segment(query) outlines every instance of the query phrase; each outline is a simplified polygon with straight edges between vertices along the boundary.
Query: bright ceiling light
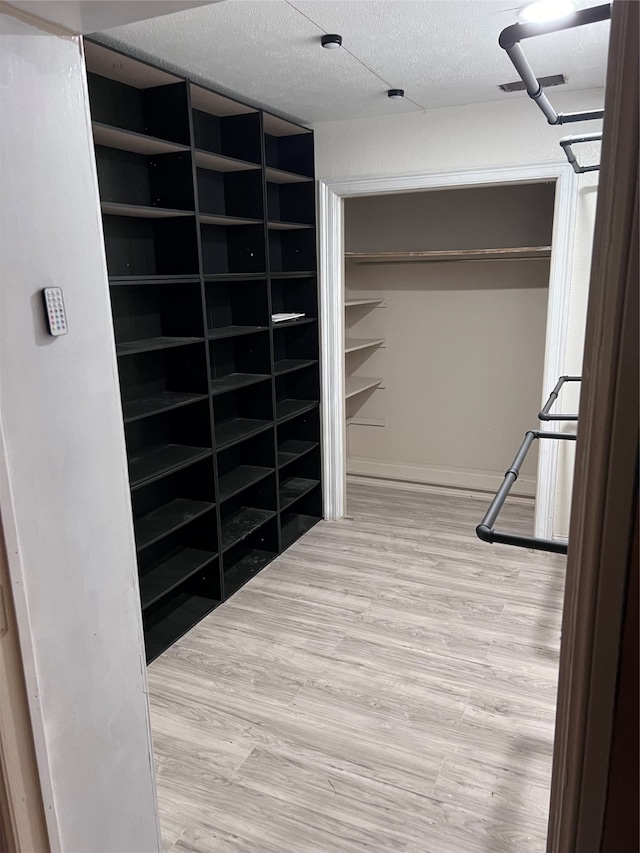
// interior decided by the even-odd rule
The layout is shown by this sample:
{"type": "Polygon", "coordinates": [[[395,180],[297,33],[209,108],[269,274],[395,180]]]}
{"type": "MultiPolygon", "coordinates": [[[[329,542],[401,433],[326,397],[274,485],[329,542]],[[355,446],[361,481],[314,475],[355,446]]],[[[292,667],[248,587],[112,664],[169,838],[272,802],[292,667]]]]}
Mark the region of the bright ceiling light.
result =
{"type": "Polygon", "coordinates": [[[405,94],[403,89],[388,89],[387,94],[388,98],[394,100],[399,100],[403,99],[405,94]]]}
{"type": "Polygon", "coordinates": [[[575,12],[575,2],[572,0],[539,0],[521,9],[519,13],[520,20],[526,23],[538,23],[549,22],[562,19],[575,12]]]}
{"type": "Polygon", "coordinates": [[[323,48],[330,49],[336,49],[342,46],[342,36],[338,34],[326,34],[321,37],[321,44],[323,48]]]}

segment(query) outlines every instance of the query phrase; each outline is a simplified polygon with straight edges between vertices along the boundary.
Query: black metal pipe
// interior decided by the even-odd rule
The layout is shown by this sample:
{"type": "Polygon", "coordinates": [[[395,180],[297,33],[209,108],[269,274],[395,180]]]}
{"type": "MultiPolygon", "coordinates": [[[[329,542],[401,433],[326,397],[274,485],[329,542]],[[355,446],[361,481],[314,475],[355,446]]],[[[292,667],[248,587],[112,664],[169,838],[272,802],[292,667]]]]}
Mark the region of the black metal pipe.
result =
{"type": "Polygon", "coordinates": [[[550,414],[550,410],[558,397],[563,385],[567,382],[578,382],[582,381],[582,377],[576,376],[561,376],[553,390],[551,392],[548,399],[543,408],[538,415],[538,419],[545,422],[552,421],[578,421],[578,414],[550,414]]]}
{"type": "Polygon", "coordinates": [[[481,540],[491,544],[497,543],[529,548],[557,553],[567,553],[567,543],[534,537],[525,536],[494,530],[493,526],[509,494],[511,487],[518,477],[521,466],[534,440],[539,439],[576,440],[576,434],[570,434],[536,431],[528,431],[525,435],[524,439],[511,466],[507,471],[503,482],[491,503],[482,521],[476,528],[476,534],[481,540]]]}
{"type": "Polygon", "coordinates": [[[545,116],[549,124],[556,125],[603,118],[604,110],[597,110],[560,114],[553,108],[525,56],[520,44],[521,40],[610,19],[611,13],[611,4],[606,4],[577,11],[558,21],[541,23],[514,24],[504,29],[499,36],[499,45],[505,50],[524,84],[529,97],[534,100],[545,116]]]}

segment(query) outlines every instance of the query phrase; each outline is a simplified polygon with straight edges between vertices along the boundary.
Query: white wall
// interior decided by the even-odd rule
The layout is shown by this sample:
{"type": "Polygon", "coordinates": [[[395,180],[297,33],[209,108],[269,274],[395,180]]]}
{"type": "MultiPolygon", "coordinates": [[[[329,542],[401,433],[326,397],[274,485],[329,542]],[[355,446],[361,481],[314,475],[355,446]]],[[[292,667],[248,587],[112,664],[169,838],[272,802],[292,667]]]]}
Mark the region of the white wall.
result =
{"type": "MultiPolygon", "coordinates": [[[[564,158],[557,140],[571,131],[571,127],[551,127],[534,104],[525,96],[505,96],[505,101],[394,115],[392,103],[388,117],[315,124],[316,172],[319,179],[472,169],[489,166],[559,160],[564,158]]],[[[580,177],[570,296],[570,312],[563,373],[579,374],[581,369],[595,203],[597,172],[580,177]]],[[[561,453],[557,509],[554,519],[554,536],[567,536],[571,486],[571,462],[561,453]]],[[[602,107],[604,99],[603,90],[563,93],[553,90],[552,102],[559,112],[602,107]]],[[[600,129],[599,123],[581,123],[580,130],[586,132],[600,129]]]]}
{"type": "Polygon", "coordinates": [[[6,539],[52,849],[75,853],[143,853],[159,849],[139,600],[118,385],[83,62],[79,38],[49,34],[4,12],[0,13],[1,208],[0,367],[0,511],[6,539]],[[69,325],[68,336],[56,338],[47,335],[39,290],[48,285],[63,286],[69,325]]]}

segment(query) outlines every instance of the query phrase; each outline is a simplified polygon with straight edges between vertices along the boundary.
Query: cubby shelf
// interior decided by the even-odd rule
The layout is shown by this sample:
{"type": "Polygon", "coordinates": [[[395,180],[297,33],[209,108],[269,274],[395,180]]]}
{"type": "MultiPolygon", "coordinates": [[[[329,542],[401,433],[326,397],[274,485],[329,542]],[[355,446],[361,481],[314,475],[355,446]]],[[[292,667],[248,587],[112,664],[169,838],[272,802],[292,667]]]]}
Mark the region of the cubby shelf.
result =
{"type": "Polygon", "coordinates": [[[216,434],[217,450],[225,449],[252,436],[260,433],[272,427],[273,425],[272,421],[244,418],[238,418],[216,425],[216,434]]]}
{"type": "Polygon", "coordinates": [[[303,457],[319,446],[319,442],[315,441],[310,441],[290,439],[279,445],[277,458],[279,468],[282,468],[295,461],[303,457]]]}
{"type": "Polygon", "coordinates": [[[268,182],[279,184],[302,183],[311,182],[313,178],[295,173],[286,171],[276,168],[267,166],[265,169],[265,175],[268,182]]]}
{"type": "Polygon", "coordinates": [[[268,229],[273,230],[300,230],[313,228],[314,226],[310,224],[290,222],[270,220],[268,223],[268,229]]]}
{"type": "Polygon", "coordinates": [[[151,662],[177,640],[219,605],[220,601],[201,595],[192,594],[184,592],[168,602],[151,624],[145,624],[145,642],[147,662],[151,662]]]}
{"type": "Polygon", "coordinates": [[[181,498],[175,498],[169,502],[146,514],[135,522],[136,542],[137,550],[141,551],[151,545],[197,518],[204,513],[214,508],[215,504],[211,502],[181,498]]]}
{"type": "Polygon", "coordinates": [[[180,392],[165,391],[155,394],[129,401],[123,403],[123,414],[125,423],[130,423],[140,419],[163,413],[197,402],[207,399],[208,395],[180,392]]]}
{"type": "Polygon", "coordinates": [[[240,226],[261,224],[261,220],[255,219],[250,219],[220,214],[209,214],[200,212],[199,217],[200,222],[204,224],[228,226],[240,226]]]}
{"type": "Polygon", "coordinates": [[[275,469],[266,467],[250,465],[241,465],[219,477],[219,501],[223,502],[235,496],[251,486],[259,482],[274,472],[275,469]]]}
{"type": "Polygon", "coordinates": [[[137,457],[130,458],[129,465],[130,484],[133,489],[175,472],[193,463],[211,456],[212,452],[210,448],[194,447],[176,444],[168,444],[137,457]]]}
{"type": "Polygon", "coordinates": [[[275,362],[274,367],[276,375],[281,375],[303,369],[317,364],[317,360],[305,359],[299,359],[287,358],[275,362]]]}
{"type": "Polygon", "coordinates": [[[260,170],[260,165],[219,154],[197,149],[194,153],[194,159],[197,167],[213,171],[224,172],[231,172],[260,170]]]}
{"type": "Polygon", "coordinates": [[[319,480],[297,477],[292,477],[283,481],[280,486],[280,502],[281,512],[287,509],[293,504],[313,489],[319,484],[319,480]]]}
{"type": "Polygon", "coordinates": [[[150,206],[110,202],[101,202],[101,209],[103,214],[112,215],[154,219],[194,216],[194,211],[190,211],[178,209],[172,209],[150,206]]]}
{"type": "Polygon", "coordinates": [[[233,373],[222,377],[211,380],[211,392],[214,396],[243,388],[270,379],[270,375],[266,374],[255,374],[233,373]]]}
{"type": "Polygon", "coordinates": [[[246,553],[230,568],[224,570],[224,581],[225,597],[229,597],[239,590],[241,587],[274,559],[277,554],[257,549],[247,549],[246,553]]]}
{"type": "Polygon", "coordinates": [[[320,519],[314,516],[289,512],[282,519],[281,526],[282,534],[282,546],[283,550],[289,547],[298,539],[310,530],[320,519]]]}
{"type": "Polygon", "coordinates": [[[191,548],[179,548],[150,567],[140,579],[140,589],[142,606],[143,610],[154,604],[163,597],[179,586],[217,557],[217,553],[191,548]]]}
{"type": "Polygon", "coordinates": [[[169,153],[185,152],[189,150],[189,146],[178,144],[136,132],[94,121],[92,121],[94,144],[145,155],[159,155],[169,153]]]}
{"type": "Polygon", "coordinates": [[[248,326],[232,325],[208,330],[208,340],[217,340],[229,337],[241,336],[269,330],[267,326],[248,326]]]}
{"type": "Polygon", "coordinates": [[[315,318],[307,318],[303,317],[298,319],[275,322],[271,322],[274,329],[281,329],[293,326],[302,326],[307,324],[311,324],[316,322],[315,318]]]}
{"type": "Polygon", "coordinates": [[[240,543],[265,523],[276,515],[275,511],[246,507],[242,507],[221,521],[221,547],[223,552],[240,543]]]}
{"type": "Polygon", "coordinates": [[[317,401],[291,399],[284,399],[276,402],[276,413],[278,422],[282,423],[290,419],[316,408],[319,405],[317,401]]]}
{"type": "Polygon", "coordinates": [[[204,338],[192,337],[160,336],[159,337],[144,339],[135,341],[121,342],[116,345],[116,352],[119,357],[133,355],[141,353],[170,348],[180,347],[197,343],[202,342],[204,338]]]}
{"type": "Polygon", "coordinates": [[[147,661],[152,660],[247,582],[322,516],[316,257],[313,132],[85,38],[86,65],[127,452],[147,661]],[[273,324],[273,314],[304,314],[296,320],[273,324]]]}

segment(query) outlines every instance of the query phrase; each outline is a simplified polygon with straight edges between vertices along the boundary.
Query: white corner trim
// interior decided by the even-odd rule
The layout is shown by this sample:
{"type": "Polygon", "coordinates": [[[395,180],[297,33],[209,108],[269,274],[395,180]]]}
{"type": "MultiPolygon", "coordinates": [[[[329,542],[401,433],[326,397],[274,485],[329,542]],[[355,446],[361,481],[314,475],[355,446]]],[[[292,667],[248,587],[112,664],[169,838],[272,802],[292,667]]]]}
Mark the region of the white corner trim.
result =
{"type": "MultiPolygon", "coordinates": [[[[329,521],[343,518],[346,510],[346,457],[343,348],[344,328],[343,296],[344,292],[344,215],[342,199],[352,197],[435,189],[557,181],[554,216],[545,361],[542,400],[546,398],[563,371],[570,288],[570,278],[577,192],[577,177],[566,161],[545,161],[539,163],[490,167],[467,171],[463,170],[330,179],[319,181],[320,292],[324,515],[329,521]]],[[[557,448],[554,441],[540,441],[536,499],[535,535],[551,539],[555,501],[557,468],[557,448]]],[[[532,428],[537,426],[536,412],[531,412],[532,428]]],[[[510,460],[505,459],[505,471],[510,460]]]]}
{"type": "Polygon", "coordinates": [[[326,184],[319,181],[319,214],[321,225],[319,233],[320,265],[319,291],[320,311],[322,416],[323,478],[324,519],[337,520],[344,517],[346,509],[346,466],[344,363],[344,292],[343,205],[341,197],[330,190],[326,184]]]}

